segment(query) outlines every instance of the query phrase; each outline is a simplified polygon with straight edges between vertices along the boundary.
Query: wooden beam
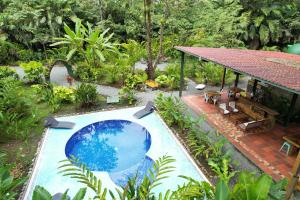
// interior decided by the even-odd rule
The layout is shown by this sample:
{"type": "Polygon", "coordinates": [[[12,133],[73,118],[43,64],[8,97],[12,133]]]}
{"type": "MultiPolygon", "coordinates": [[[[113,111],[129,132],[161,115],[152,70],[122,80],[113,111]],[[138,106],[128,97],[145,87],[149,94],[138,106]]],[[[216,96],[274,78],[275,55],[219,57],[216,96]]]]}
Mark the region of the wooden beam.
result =
{"type": "Polygon", "coordinates": [[[185,57],[185,53],[183,52],[181,52],[181,62],[180,77],[180,86],[179,93],[179,97],[182,97],[182,93],[184,86],[184,71],[185,57]]]}
{"type": "Polygon", "coordinates": [[[300,152],[299,152],[293,167],[292,170],[292,174],[290,178],[289,179],[289,184],[288,184],[286,193],[285,200],[290,200],[290,199],[292,196],[296,186],[297,185],[299,181],[300,169],[300,152]]]}
{"type": "Polygon", "coordinates": [[[239,79],[240,74],[236,72],[235,71],[236,77],[234,84],[235,89],[238,85],[239,79]]]}
{"type": "Polygon", "coordinates": [[[284,122],[284,126],[287,126],[291,118],[292,114],[292,113],[294,110],[298,96],[298,95],[294,93],[292,97],[292,98],[288,111],[287,116],[285,118],[284,122]]]}
{"type": "Polygon", "coordinates": [[[253,85],[252,91],[253,97],[255,96],[257,87],[258,81],[259,80],[255,79],[253,85]]]}
{"type": "Polygon", "coordinates": [[[222,91],[224,87],[225,83],[226,75],[227,68],[225,66],[224,68],[222,80],[221,89],[220,90],[222,91]]]}

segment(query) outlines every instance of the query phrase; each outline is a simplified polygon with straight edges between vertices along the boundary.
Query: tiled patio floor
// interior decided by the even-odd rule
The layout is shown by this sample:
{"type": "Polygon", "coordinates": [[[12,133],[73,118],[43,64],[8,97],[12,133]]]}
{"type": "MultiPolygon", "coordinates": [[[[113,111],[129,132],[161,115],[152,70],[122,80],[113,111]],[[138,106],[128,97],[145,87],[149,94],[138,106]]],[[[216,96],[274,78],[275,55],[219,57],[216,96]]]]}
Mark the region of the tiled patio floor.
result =
{"type": "Polygon", "coordinates": [[[245,132],[240,129],[232,122],[227,117],[222,115],[214,105],[205,103],[202,95],[182,96],[182,100],[192,109],[198,114],[203,114],[206,116],[206,120],[223,135],[240,151],[266,173],[272,176],[275,180],[279,180],[284,177],[287,177],[291,171],[294,162],[296,158],[296,155],[287,156],[279,150],[283,142],[283,135],[300,134],[300,125],[294,125],[292,124],[286,127],[276,124],[272,130],[256,132],[245,132]]]}

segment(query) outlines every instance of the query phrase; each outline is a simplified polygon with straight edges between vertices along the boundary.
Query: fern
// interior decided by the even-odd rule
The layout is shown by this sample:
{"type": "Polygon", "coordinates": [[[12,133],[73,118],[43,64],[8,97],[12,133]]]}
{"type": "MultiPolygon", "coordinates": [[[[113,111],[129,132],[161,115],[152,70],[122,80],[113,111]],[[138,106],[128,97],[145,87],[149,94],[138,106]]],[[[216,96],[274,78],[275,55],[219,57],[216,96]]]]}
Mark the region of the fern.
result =
{"type": "Polygon", "coordinates": [[[107,189],[105,187],[103,190],[101,180],[96,177],[86,166],[85,164],[78,164],[79,163],[77,159],[71,158],[73,159],[68,159],[60,161],[61,165],[59,167],[60,171],[59,171],[63,176],[67,176],[71,178],[75,179],[79,182],[84,184],[95,192],[96,195],[95,195],[94,199],[106,200],[107,189]],[[79,165],[75,167],[74,163],[75,163],[79,165]]]}

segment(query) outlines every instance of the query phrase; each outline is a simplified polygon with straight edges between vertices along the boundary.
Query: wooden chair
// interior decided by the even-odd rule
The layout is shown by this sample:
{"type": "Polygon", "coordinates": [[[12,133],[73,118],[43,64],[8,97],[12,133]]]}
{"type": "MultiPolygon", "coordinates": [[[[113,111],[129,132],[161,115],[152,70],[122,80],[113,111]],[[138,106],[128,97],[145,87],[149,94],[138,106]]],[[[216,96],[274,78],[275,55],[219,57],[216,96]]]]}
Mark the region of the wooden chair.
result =
{"type": "Polygon", "coordinates": [[[225,115],[229,115],[230,113],[230,112],[227,108],[227,107],[226,103],[221,103],[220,105],[219,103],[219,108],[221,112],[225,115]]]}

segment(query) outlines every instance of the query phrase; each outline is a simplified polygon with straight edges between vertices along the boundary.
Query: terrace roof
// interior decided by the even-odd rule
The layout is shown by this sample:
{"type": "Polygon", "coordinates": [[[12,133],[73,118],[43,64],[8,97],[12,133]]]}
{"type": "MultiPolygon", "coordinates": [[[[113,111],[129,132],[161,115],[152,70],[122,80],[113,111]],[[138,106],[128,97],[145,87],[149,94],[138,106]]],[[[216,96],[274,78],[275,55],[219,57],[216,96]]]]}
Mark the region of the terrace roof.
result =
{"type": "Polygon", "coordinates": [[[182,52],[201,58],[202,60],[211,61],[218,64],[222,65],[227,68],[229,68],[236,72],[254,77],[256,79],[286,90],[287,90],[296,94],[300,94],[300,55],[297,55],[280,52],[237,49],[215,48],[185,47],[178,46],[177,45],[176,49],[182,52]]]}

